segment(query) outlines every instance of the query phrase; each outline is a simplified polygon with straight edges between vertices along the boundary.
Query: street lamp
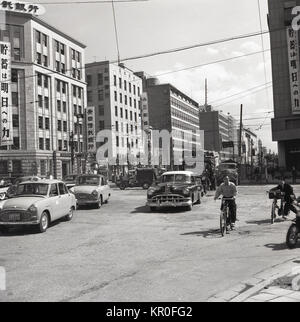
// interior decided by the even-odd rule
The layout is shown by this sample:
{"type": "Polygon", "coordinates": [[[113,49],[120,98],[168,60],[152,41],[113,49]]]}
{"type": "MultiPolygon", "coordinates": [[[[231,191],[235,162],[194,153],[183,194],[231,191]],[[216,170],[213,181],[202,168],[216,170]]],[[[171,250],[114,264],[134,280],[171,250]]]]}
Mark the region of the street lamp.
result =
{"type": "Polygon", "coordinates": [[[81,136],[80,129],[80,120],[81,122],[84,118],[84,114],[80,113],[77,113],[73,115],[76,117],[77,131],[77,143],[78,147],[77,160],[77,173],[80,174],[82,169],[80,168],[82,167],[81,162],[81,145],[80,134],[81,136]]]}

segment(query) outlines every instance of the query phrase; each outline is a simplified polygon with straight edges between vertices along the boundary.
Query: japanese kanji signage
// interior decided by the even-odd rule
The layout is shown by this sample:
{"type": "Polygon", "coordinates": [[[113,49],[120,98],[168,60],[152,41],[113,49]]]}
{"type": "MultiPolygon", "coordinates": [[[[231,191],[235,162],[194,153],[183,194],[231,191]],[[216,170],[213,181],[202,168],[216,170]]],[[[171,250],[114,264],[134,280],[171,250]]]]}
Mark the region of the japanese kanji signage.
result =
{"type": "Polygon", "coordinates": [[[38,4],[34,4],[26,2],[18,1],[14,0],[8,1],[2,1],[0,0],[0,10],[10,11],[17,12],[25,13],[35,15],[41,15],[45,13],[45,8],[42,6],[38,4]]]}
{"type": "Polygon", "coordinates": [[[146,92],[144,92],[141,96],[141,100],[142,116],[143,130],[147,131],[148,129],[149,131],[149,117],[148,112],[149,114],[148,107],[148,96],[146,92]]]}
{"type": "Polygon", "coordinates": [[[95,153],[96,151],[96,138],[95,119],[95,108],[93,107],[87,107],[86,111],[86,115],[87,135],[87,152],[90,153],[95,153]]]}
{"type": "Polygon", "coordinates": [[[300,78],[299,65],[299,43],[298,32],[289,27],[287,30],[288,52],[289,71],[290,77],[291,100],[292,114],[300,114],[300,83],[299,76],[300,78]]]}
{"type": "Polygon", "coordinates": [[[0,130],[1,128],[0,145],[2,146],[13,145],[13,139],[12,112],[11,89],[11,52],[10,43],[4,42],[0,42],[0,114],[0,130]]]}

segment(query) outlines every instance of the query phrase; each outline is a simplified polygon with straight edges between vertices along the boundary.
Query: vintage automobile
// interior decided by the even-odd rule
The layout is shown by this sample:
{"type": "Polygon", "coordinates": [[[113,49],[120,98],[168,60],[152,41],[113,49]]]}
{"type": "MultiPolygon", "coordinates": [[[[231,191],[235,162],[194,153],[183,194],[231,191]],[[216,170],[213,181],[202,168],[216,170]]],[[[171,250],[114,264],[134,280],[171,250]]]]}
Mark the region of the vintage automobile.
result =
{"type": "Polygon", "coordinates": [[[7,195],[7,192],[12,185],[12,183],[13,179],[11,178],[1,178],[0,181],[0,201],[6,199],[7,195]]]}
{"type": "Polygon", "coordinates": [[[155,171],[155,169],[151,168],[138,168],[135,170],[130,170],[128,176],[122,176],[118,182],[117,180],[117,187],[118,185],[121,190],[124,190],[129,187],[141,187],[145,190],[146,190],[154,183],[157,178],[155,171]]]}
{"type": "Polygon", "coordinates": [[[107,181],[106,177],[99,175],[94,175],[88,174],[86,175],[79,175],[76,181],[76,185],[69,190],[76,196],[77,202],[78,207],[85,205],[94,205],[99,209],[103,203],[107,203],[111,195],[111,191],[107,181]]]}
{"type": "Polygon", "coordinates": [[[75,186],[76,184],[76,180],[78,176],[78,174],[70,174],[66,176],[63,179],[63,180],[67,187],[69,189],[75,186]]]}
{"type": "Polygon", "coordinates": [[[37,176],[27,176],[23,177],[19,177],[15,179],[10,187],[8,188],[7,192],[7,196],[9,197],[13,197],[17,190],[18,185],[23,182],[30,181],[35,181],[33,182],[40,180],[41,178],[37,176]]]}
{"type": "Polygon", "coordinates": [[[159,208],[164,207],[187,207],[190,211],[195,203],[201,203],[201,198],[202,190],[201,181],[199,181],[194,173],[189,171],[176,171],[172,172],[168,172],[164,173],[161,177],[161,182],[157,184],[150,187],[147,192],[147,204],[150,208],[152,212],[159,208]]]}
{"type": "Polygon", "coordinates": [[[76,200],[73,194],[69,192],[67,188],[63,182],[56,180],[41,180],[37,181],[28,181],[18,184],[15,195],[12,197],[0,203],[0,230],[3,232],[12,226],[26,226],[31,225],[36,226],[39,232],[44,233],[48,228],[50,223],[61,218],[65,218],[68,222],[73,218],[73,214],[76,209],[76,200]]]}

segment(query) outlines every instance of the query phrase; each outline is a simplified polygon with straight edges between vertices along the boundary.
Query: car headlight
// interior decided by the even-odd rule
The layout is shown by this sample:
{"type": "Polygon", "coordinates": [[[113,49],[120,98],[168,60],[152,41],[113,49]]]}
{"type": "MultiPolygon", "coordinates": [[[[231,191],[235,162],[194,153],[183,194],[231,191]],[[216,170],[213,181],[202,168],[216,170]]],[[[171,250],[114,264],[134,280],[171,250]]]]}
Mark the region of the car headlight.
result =
{"type": "Polygon", "coordinates": [[[183,191],[183,193],[185,196],[189,196],[190,194],[190,190],[187,188],[186,187],[183,191]]]}
{"type": "Polygon", "coordinates": [[[98,196],[98,193],[95,189],[92,193],[93,196],[98,196]]]}
{"type": "Polygon", "coordinates": [[[36,213],[37,211],[37,207],[35,205],[31,205],[28,209],[28,211],[32,213],[36,213]]]}
{"type": "Polygon", "coordinates": [[[0,193],[0,200],[4,200],[6,196],[6,193],[0,193]]]}
{"type": "Polygon", "coordinates": [[[152,188],[150,188],[147,193],[149,196],[153,195],[156,191],[156,189],[152,188]]]}

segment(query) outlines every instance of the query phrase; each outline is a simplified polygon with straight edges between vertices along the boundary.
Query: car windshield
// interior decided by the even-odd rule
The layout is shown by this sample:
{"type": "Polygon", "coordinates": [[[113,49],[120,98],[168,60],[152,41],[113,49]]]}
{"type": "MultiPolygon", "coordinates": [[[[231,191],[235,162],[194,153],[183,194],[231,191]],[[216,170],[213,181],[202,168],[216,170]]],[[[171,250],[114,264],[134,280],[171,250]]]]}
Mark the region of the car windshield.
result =
{"type": "Polygon", "coordinates": [[[78,184],[81,185],[95,185],[95,186],[99,185],[100,179],[98,176],[83,176],[78,178],[78,184]]]}
{"type": "Polygon", "coordinates": [[[25,195],[33,195],[46,196],[48,192],[49,185],[48,184],[38,183],[27,183],[25,184],[21,184],[17,187],[16,196],[25,195]]]}
{"type": "Polygon", "coordinates": [[[67,181],[73,181],[77,178],[75,176],[69,175],[70,176],[66,176],[64,180],[67,181]]]}
{"type": "Polygon", "coordinates": [[[169,182],[189,183],[191,182],[191,177],[189,175],[183,174],[176,174],[174,175],[163,175],[162,180],[162,182],[166,183],[169,182]]]}

